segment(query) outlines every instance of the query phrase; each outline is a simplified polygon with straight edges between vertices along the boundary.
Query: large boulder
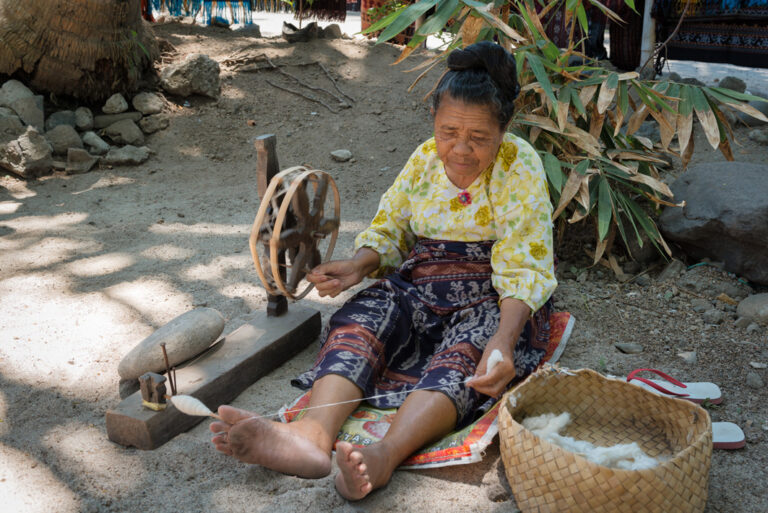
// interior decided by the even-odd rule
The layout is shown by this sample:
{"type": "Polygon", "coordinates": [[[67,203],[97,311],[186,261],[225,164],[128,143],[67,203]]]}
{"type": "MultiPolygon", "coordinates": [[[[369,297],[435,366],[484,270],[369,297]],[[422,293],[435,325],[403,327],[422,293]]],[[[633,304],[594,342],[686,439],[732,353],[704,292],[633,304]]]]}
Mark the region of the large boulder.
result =
{"type": "Polygon", "coordinates": [[[684,208],[667,207],[660,217],[660,227],[665,237],[677,243],[691,256],[697,258],[707,258],[724,263],[725,269],[757,283],[768,284],[768,193],[768,165],[737,162],[720,162],[693,165],[671,185],[676,201],[684,200],[687,204],[684,208]]]}
{"type": "Polygon", "coordinates": [[[145,115],[157,114],[161,112],[163,108],[163,100],[157,95],[150,92],[144,92],[136,95],[132,100],[132,104],[135,109],[145,115]]]}
{"type": "Polygon", "coordinates": [[[52,147],[40,133],[33,127],[29,126],[19,138],[0,147],[0,166],[24,178],[33,178],[40,175],[50,173],[53,164],[52,155],[52,147]]]}
{"type": "Polygon", "coordinates": [[[162,70],[160,78],[160,84],[169,94],[185,97],[195,94],[206,96],[213,98],[218,98],[220,93],[220,68],[218,62],[203,54],[190,54],[182,63],[171,64],[162,70]]]}
{"type": "Polygon", "coordinates": [[[83,143],[75,128],[69,125],[57,125],[52,129],[45,133],[45,137],[50,143],[53,148],[53,153],[56,155],[67,155],[69,147],[83,149],[83,143]]]}
{"type": "Polygon", "coordinates": [[[17,113],[19,118],[27,125],[33,126],[39,131],[44,131],[44,110],[43,97],[39,95],[37,96],[27,96],[17,99],[11,104],[11,108],[17,113]]]}
{"type": "Polygon", "coordinates": [[[59,111],[52,114],[45,121],[45,127],[46,131],[49,131],[57,126],[62,125],[68,125],[74,127],[76,126],[76,121],[75,112],[68,110],[62,110],[64,111],[59,111]]]}

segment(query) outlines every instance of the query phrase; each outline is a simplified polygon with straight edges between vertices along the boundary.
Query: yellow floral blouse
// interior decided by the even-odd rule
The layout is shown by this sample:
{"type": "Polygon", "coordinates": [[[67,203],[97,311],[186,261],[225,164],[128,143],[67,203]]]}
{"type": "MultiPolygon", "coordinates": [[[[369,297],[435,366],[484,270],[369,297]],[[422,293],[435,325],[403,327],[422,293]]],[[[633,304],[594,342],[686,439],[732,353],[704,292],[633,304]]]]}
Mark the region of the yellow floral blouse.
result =
{"type": "Polygon", "coordinates": [[[493,270],[492,283],[502,299],[512,297],[523,301],[534,311],[538,310],[551,295],[557,284],[554,274],[551,215],[552,210],[542,163],[536,151],[523,139],[506,133],[494,164],[483,172],[466,190],[471,195],[471,203],[465,205],[459,199],[460,189],[449,180],[437,153],[434,138],[425,142],[413,153],[393,184],[382,197],[376,215],[369,228],[358,235],[355,241],[355,250],[366,246],[380,254],[380,268],[376,275],[381,275],[400,265],[418,238],[469,242],[487,240],[496,240],[492,250],[491,262],[493,270]]]}

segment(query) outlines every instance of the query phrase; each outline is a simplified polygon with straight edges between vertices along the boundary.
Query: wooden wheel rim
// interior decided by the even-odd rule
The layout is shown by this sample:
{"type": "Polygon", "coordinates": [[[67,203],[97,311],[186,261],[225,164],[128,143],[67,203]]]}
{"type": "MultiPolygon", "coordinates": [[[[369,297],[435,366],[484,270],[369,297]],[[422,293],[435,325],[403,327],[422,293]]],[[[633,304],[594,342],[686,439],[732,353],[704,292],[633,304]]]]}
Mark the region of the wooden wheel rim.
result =
{"type": "Polygon", "coordinates": [[[284,295],[294,300],[302,299],[312,289],[313,284],[309,284],[299,293],[295,293],[299,283],[304,276],[294,278],[294,273],[306,272],[293,266],[303,264],[301,245],[304,244],[304,258],[309,254],[313,254],[318,251],[316,238],[311,244],[306,242],[306,230],[319,227],[314,226],[324,219],[332,225],[327,234],[331,236],[324,255],[320,256],[320,262],[326,262],[330,259],[336,243],[340,221],[340,197],[334,179],[327,173],[298,166],[283,171],[275,176],[270,183],[265,193],[252,229],[250,240],[251,250],[257,272],[268,293],[284,295]],[[295,281],[295,287],[290,288],[281,277],[279,257],[281,236],[288,211],[300,186],[308,182],[315,182],[315,196],[310,200],[307,195],[307,211],[302,213],[305,219],[312,219],[312,226],[304,226],[299,235],[304,241],[299,243],[295,262],[290,263],[291,274],[285,277],[289,281],[295,281]],[[284,184],[287,177],[301,170],[305,170],[293,178],[280,203],[269,242],[269,261],[272,278],[277,289],[271,287],[261,264],[258,252],[259,236],[268,209],[273,203],[277,188],[284,184]],[[333,192],[333,215],[330,219],[326,216],[324,207],[329,189],[333,192]],[[326,183],[322,197],[318,199],[319,188],[324,179],[326,183]],[[316,218],[309,215],[315,210],[316,202],[322,207],[315,212],[316,218]]]}

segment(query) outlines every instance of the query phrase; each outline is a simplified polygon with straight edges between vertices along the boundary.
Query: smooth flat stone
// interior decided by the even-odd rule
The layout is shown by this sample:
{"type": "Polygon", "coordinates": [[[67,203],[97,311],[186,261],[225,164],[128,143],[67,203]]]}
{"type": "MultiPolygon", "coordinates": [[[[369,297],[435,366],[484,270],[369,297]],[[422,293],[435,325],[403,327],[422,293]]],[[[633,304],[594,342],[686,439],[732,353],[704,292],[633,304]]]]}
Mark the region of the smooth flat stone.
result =
{"type": "Polygon", "coordinates": [[[135,379],[147,372],[163,372],[166,368],[162,353],[161,344],[165,342],[170,366],[175,366],[203,352],[218,338],[224,328],[225,322],[223,317],[217,310],[210,308],[198,308],[185,313],[175,318],[160,328],[133,348],[122,360],[118,367],[118,372],[122,380],[130,380],[135,379]]]}

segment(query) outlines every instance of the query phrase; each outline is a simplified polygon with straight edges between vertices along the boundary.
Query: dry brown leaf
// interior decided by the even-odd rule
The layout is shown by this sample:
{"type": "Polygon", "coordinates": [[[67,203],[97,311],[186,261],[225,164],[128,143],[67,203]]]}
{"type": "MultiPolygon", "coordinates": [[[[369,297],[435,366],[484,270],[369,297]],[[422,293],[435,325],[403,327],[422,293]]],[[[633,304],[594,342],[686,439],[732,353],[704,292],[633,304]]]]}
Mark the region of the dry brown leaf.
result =
{"type": "Polygon", "coordinates": [[[716,299],[724,303],[725,303],[736,306],[740,303],[726,294],[722,293],[716,297],[716,299]]]}
{"type": "Polygon", "coordinates": [[[654,149],[654,145],[652,141],[648,138],[641,136],[635,135],[635,139],[639,142],[647,149],[652,151],[654,149]]]}
{"type": "Polygon", "coordinates": [[[687,147],[692,141],[692,127],[693,111],[689,115],[685,116],[679,114],[677,118],[677,122],[678,140],[680,144],[680,152],[681,158],[685,154],[687,147]]]}
{"type": "Polygon", "coordinates": [[[565,185],[562,190],[559,203],[552,217],[554,221],[562,212],[570,202],[579,190],[582,182],[588,178],[572,170],[565,185]]]}
{"type": "Polygon", "coordinates": [[[617,103],[614,125],[615,127],[613,136],[616,137],[620,131],[624,120],[625,114],[617,103]]]}
{"type": "Polygon", "coordinates": [[[725,157],[729,161],[734,161],[735,159],[729,142],[727,138],[720,142],[719,148],[721,152],[725,157]]]}
{"type": "Polygon", "coordinates": [[[611,88],[607,87],[607,81],[601,85],[600,91],[598,96],[597,107],[597,112],[600,114],[604,114],[604,113],[612,101],[617,91],[617,87],[611,88]]]}
{"type": "Polygon", "coordinates": [[[542,129],[539,127],[532,127],[529,133],[529,141],[527,141],[531,144],[534,144],[537,139],[542,132],[542,129]]]}
{"type": "Polygon", "coordinates": [[[619,81],[630,80],[635,79],[639,77],[638,73],[634,71],[629,71],[631,72],[626,72],[618,75],[620,76],[618,76],[619,81]]]}
{"type": "Polygon", "coordinates": [[[604,112],[600,114],[592,114],[590,121],[590,127],[589,134],[598,139],[603,127],[605,115],[604,112]]]}
{"type": "Polygon", "coordinates": [[[398,64],[408,57],[417,47],[415,46],[413,47],[405,46],[396,60],[389,65],[393,66],[398,64]]]}
{"type": "Polygon", "coordinates": [[[565,102],[558,101],[558,106],[557,119],[559,130],[562,132],[565,128],[567,120],[569,103],[565,102]]]}
{"type": "Polygon", "coordinates": [[[584,209],[583,213],[578,210],[580,209],[575,209],[573,215],[568,221],[571,224],[575,223],[583,219],[588,215],[589,211],[590,196],[589,191],[589,180],[592,174],[597,171],[594,169],[589,169],[580,184],[578,194],[575,199],[584,209]]]}
{"type": "Polygon", "coordinates": [[[715,116],[711,109],[707,108],[706,110],[694,109],[699,120],[704,130],[707,140],[713,149],[718,149],[720,142],[720,137],[719,130],[715,116]]]}
{"type": "Polygon", "coordinates": [[[487,20],[496,28],[502,31],[505,35],[517,42],[525,42],[526,38],[513,29],[508,25],[502,22],[492,11],[493,3],[490,3],[483,7],[476,8],[491,15],[491,19],[487,20]]]}
{"type": "MultiPolygon", "coordinates": [[[[676,131],[676,125],[677,113],[663,110],[662,117],[665,123],[660,125],[661,147],[666,151],[674,136],[676,131]]],[[[671,107],[676,111],[677,109],[677,102],[672,102],[671,107]]]]}
{"type": "Polygon", "coordinates": [[[643,105],[640,109],[634,112],[630,118],[627,125],[627,135],[632,135],[638,130],[649,114],[649,110],[647,106],[643,105]]]}
{"type": "Polygon", "coordinates": [[[475,43],[479,34],[485,25],[485,20],[482,18],[470,15],[465,20],[460,29],[460,33],[462,40],[462,44],[465,48],[471,44],[475,43]]]}
{"type": "Polygon", "coordinates": [[[669,197],[673,197],[673,194],[668,185],[648,175],[640,173],[636,173],[628,177],[629,180],[644,184],[661,193],[665,196],[669,197]]]}
{"type": "Polygon", "coordinates": [[[585,151],[593,155],[600,155],[600,145],[596,138],[589,133],[571,124],[568,124],[564,133],[571,141],[585,151]]]}
{"type": "Polygon", "coordinates": [[[645,191],[641,191],[644,196],[651,201],[657,204],[665,206],[674,207],[678,207],[682,208],[682,207],[686,206],[686,202],[684,200],[679,203],[675,203],[663,200],[645,191]]]}
{"type": "Polygon", "coordinates": [[[579,97],[581,101],[582,105],[587,106],[591,101],[593,96],[597,89],[598,85],[589,85],[591,86],[584,87],[579,94],[579,97]]]}
{"type": "Polygon", "coordinates": [[[753,117],[765,122],[768,123],[768,118],[761,112],[752,106],[745,103],[728,103],[724,104],[731,108],[738,110],[753,117]]]}
{"type": "Polygon", "coordinates": [[[689,163],[694,151],[694,138],[695,137],[691,136],[688,143],[685,148],[682,152],[681,156],[681,160],[683,165],[683,168],[687,168],[688,163],[689,163]]]}

